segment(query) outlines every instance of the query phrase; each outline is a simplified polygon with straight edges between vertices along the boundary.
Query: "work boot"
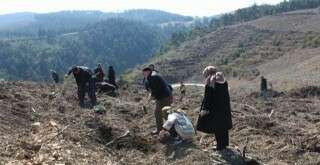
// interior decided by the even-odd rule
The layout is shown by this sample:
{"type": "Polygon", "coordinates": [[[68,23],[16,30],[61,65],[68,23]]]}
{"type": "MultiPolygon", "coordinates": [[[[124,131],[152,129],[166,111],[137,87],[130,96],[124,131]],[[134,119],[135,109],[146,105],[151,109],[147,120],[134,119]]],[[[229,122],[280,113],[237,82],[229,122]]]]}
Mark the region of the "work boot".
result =
{"type": "Polygon", "coordinates": [[[173,145],[178,145],[183,143],[184,141],[182,139],[178,139],[173,141],[173,145]]]}

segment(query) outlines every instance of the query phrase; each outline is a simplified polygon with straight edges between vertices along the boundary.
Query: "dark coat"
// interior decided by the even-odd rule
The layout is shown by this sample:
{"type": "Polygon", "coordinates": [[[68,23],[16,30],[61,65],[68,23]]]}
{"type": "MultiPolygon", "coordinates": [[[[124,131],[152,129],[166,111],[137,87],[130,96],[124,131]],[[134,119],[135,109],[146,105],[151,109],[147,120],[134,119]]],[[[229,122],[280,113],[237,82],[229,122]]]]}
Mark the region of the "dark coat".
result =
{"type": "Polygon", "coordinates": [[[115,85],[116,85],[115,75],[115,71],[114,71],[113,67],[109,67],[108,74],[108,80],[110,84],[115,85]]]}
{"type": "MultiPolygon", "coordinates": [[[[148,82],[149,81],[145,78],[143,78],[143,84],[146,90],[149,91],[150,89],[148,82]]],[[[160,73],[156,70],[154,70],[153,69],[152,74],[158,74],[160,73]]],[[[171,86],[170,85],[170,87],[171,87],[171,86]]]]}
{"type": "Polygon", "coordinates": [[[56,82],[54,83],[59,83],[59,76],[56,71],[51,71],[51,73],[52,79],[56,82]]]}
{"type": "Polygon", "coordinates": [[[158,74],[153,73],[147,77],[147,85],[151,91],[151,95],[157,100],[160,100],[168,97],[172,95],[172,87],[158,74]]]}
{"type": "Polygon", "coordinates": [[[78,86],[79,88],[79,86],[83,86],[88,82],[91,80],[92,80],[92,72],[89,68],[82,66],[77,66],[75,67],[74,67],[70,70],[69,70],[68,74],[70,75],[72,72],[78,68],[80,69],[80,73],[76,75],[74,73],[74,77],[78,86]]]}
{"type": "Polygon", "coordinates": [[[203,116],[199,116],[198,122],[197,125],[197,130],[207,133],[213,133],[225,130],[228,130],[232,128],[231,109],[230,102],[230,98],[228,90],[228,83],[226,82],[223,84],[215,83],[214,87],[212,87],[208,85],[206,85],[205,90],[205,94],[200,111],[207,111],[208,113],[207,115],[203,116]]]}
{"type": "Polygon", "coordinates": [[[96,105],[96,99],[95,90],[96,88],[94,80],[92,77],[93,73],[92,72],[89,68],[82,66],[76,66],[69,70],[68,74],[69,76],[72,72],[73,74],[75,79],[78,87],[78,95],[79,101],[81,106],[84,106],[84,102],[85,94],[87,91],[92,104],[92,106],[96,105]],[[78,74],[74,74],[74,71],[77,70],[78,68],[80,72],[78,74]]]}

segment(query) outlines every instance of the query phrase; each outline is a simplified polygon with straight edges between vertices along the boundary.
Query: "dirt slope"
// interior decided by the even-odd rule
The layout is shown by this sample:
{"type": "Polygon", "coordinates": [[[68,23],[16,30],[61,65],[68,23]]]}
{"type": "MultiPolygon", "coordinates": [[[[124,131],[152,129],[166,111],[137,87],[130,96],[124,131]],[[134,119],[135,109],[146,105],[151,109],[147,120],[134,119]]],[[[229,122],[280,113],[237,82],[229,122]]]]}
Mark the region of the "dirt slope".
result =
{"type": "Polygon", "coordinates": [[[143,95],[135,90],[123,91],[120,98],[114,98],[102,95],[98,95],[100,104],[107,108],[107,114],[96,114],[92,110],[79,108],[75,99],[74,86],[71,85],[67,88],[45,84],[39,84],[23,82],[4,82],[0,89],[1,91],[0,103],[1,109],[0,114],[1,118],[0,127],[1,129],[0,164],[24,164],[28,163],[35,164],[53,164],[57,163],[72,164],[178,164],[188,164],[195,161],[199,164],[206,164],[210,162],[209,155],[204,153],[197,145],[183,146],[178,149],[173,146],[160,144],[156,137],[153,137],[149,134],[154,127],[153,113],[149,110],[146,115],[142,109],[140,101],[143,95]],[[129,130],[130,132],[128,136],[112,144],[106,145],[112,140],[122,135],[129,130]],[[41,123],[39,127],[31,126],[37,122],[41,123]],[[61,95],[63,90],[65,95],[61,95]]]}
{"type": "MultiPolygon", "coordinates": [[[[98,94],[100,105],[106,107],[107,112],[103,114],[98,114],[89,109],[80,109],[75,99],[74,86],[55,86],[47,84],[40,84],[25,82],[2,82],[0,102],[1,109],[0,113],[1,119],[0,125],[1,131],[0,164],[56,164],[60,163],[67,164],[220,164],[243,164],[237,149],[247,145],[247,156],[252,158],[261,163],[276,164],[290,164],[294,163],[301,164],[315,164],[320,163],[319,121],[320,109],[319,93],[308,94],[307,89],[298,89],[289,93],[270,92],[266,98],[260,97],[258,93],[241,94],[235,91],[231,90],[234,127],[230,133],[231,145],[228,153],[219,153],[213,150],[215,143],[214,138],[205,136],[199,131],[192,144],[176,146],[171,144],[161,144],[156,137],[149,135],[150,131],[155,127],[153,115],[153,103],[146,104],[147,112],[143,111],[142,107],[145,94],[138,88],[133,86],[125,90],[120,90],[120,96],[116,98],[98,94]],[[110,141],[124,134],[129,129],[129,135],[108,145],[110,141]],[[40,126],[30,126],[38,122],[40,126]]],[[[189,93],[183,103],[175,102],[174,106],[183,108],[195,123],[203,92],[200,87],[187,87],[189,93]]],[[[175,97],[179,96],[175,92],[175,97]]]]}

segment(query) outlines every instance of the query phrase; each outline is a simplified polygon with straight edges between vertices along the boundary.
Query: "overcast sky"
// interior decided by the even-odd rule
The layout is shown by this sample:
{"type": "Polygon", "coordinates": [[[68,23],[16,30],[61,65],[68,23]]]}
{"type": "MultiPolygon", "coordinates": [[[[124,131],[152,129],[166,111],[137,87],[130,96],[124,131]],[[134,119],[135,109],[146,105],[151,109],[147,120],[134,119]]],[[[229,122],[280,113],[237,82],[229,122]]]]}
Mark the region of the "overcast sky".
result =
{"type": "Polygon", "coordinates": [[[4,14],[17,12],[21,12],[25,11],[42,13],[47,12],[51,12],[65,10],[90,10],[113,11],[121,11],[129,9],[157,9],[180,14],[192,16],[210,16],[232,11],[241,8],[250,6],[256,2],[256,4],[276,4],[284,0],[0,0],[0,14],[4,14]]]}

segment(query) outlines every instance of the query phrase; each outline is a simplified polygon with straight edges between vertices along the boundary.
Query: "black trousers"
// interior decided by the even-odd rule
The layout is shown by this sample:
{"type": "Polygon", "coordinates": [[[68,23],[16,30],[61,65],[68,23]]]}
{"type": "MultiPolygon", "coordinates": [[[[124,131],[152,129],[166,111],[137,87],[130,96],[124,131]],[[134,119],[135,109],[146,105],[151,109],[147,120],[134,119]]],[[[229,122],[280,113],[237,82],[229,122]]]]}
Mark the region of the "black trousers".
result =
{"type": "Polygon", "coordinates": [[[178,135],[175,129],[174,124],[171,129],[169,131],[171,137],[177,137],[178,135]]]}
{"type": "Polygon", "coordinates": [[[95,106],[96,104],[96,97],[95,93],[96,89],[95,82],[93,79],[91,79],[86,83],[81,83],[78,87],[78,95],[80,106],[84,106],[84,101],[85,93],[87,92],[91,101],[92,106],[95,106]]]}
{"type": "Polygon", "coordinates": [[[217,150],[222,150],[226,148],[227,145],[228,147],[229,143],[229,135],[228,130],[220,130],[215,132],[215,136],[217,144],[217,150]]]}

